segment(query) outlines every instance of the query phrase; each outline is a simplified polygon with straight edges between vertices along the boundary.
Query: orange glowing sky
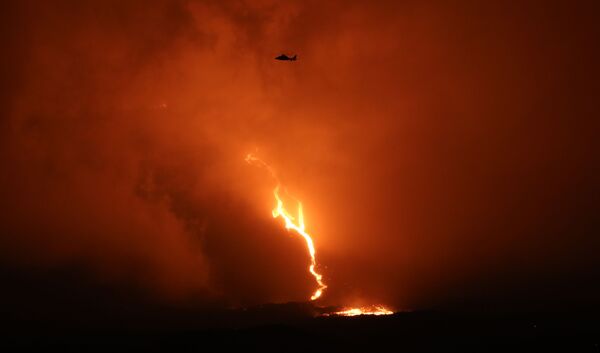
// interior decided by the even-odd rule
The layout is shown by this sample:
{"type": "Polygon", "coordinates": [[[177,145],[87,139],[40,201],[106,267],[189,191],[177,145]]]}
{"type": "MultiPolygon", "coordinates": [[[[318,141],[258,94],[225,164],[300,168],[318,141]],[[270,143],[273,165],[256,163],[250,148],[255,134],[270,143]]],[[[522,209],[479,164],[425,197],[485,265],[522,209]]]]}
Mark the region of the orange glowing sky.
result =
{"type": "Polygon", "coordinates": [[[303,205],[304,216],[317,247],[319,270],[328,286],[322,305],[366,306],[380,303],[406,309],[470,303],[509,302],[515,297],[533,299],[534,288],[552,288],[558,295],[544,300],[581,302],[598,298],[596,287],[574,292],[568,289],[588,281],[597,269],[597,199],[598,55],[590,48],[599,38],[593,10],[546,3],[511,4],[499,1],[456,4],[413,1],[106,1],[21,1],[3,10],[0,97],[0,192],[0,262],[17,273],[71,271],[100,286],[133,288],[141,297],[176,303],[216,303],[230,306],[306,300],[315,289],[314,277],[307,270],[306,244],[271,218],[273,181],[258,168],[250,168],[242,159],[253,150],[277,169],[280,180],[303,205]],[[295,63],[272,60],[282,52],[299,54],[295,63]]]}

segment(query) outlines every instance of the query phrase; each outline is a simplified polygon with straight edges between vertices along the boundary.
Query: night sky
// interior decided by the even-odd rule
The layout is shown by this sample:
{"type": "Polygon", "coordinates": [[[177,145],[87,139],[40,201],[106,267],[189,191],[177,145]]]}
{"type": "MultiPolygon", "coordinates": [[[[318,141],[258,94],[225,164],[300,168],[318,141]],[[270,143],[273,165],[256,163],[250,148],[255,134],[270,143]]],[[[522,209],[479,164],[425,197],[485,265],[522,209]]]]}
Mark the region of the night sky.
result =
{"type": "Polygon", "coordinates": [[[316,285],[307,270],[309,261],[303,241],[271,217],[273,181],[263,169],[245,164],[246,153],[256,153],[273,167],[290,192],[303,202],[307,228],[315,240],[318,265],[329,287],[317,305],[384,304],[396,310],[461,309],[509,311],[599,306],[600,302],[599,132],[600,40],[596,2],[416,1],[59,1],[5,1],[0,12],[0,300],[7,316],[27,320],[80,316],[94,321],[90,312],[134,311],[150,306],[205,310],[307,300],[316,285]],[[295,62],[273,60],[282,53],[299,55],[295,62]]]}

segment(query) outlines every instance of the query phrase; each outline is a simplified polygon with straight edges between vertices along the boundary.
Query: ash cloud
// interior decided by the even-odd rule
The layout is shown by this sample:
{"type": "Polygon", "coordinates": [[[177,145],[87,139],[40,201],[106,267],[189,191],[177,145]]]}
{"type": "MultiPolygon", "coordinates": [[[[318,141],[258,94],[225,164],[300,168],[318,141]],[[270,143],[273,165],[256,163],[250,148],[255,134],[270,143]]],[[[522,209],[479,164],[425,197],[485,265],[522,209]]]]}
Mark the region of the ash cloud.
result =
{"type": "Polygon", "coordinates": [[[285,184],[304,202],[308,225],[317,243],[317,256],[329,285],[325,304],[384,302],[400,309],[487,303],[512,305],[531,296],[531,289],[555,288],[558,294],[550,303],[594,302],[598,290],[587,282],[598,272],[597,213],[596,123],[597,58],[589,43],[598,42],[598,29],[586,4],[568,9],[563,5],[529,3],[519,8],[505,4],[458,4],[403,2],[243,2],[183,1],[121,2],[28,1],[4,5],[1,100],[1,173],[0,256],[5,268],[24,274],[76,268],[86,280],[121,288],[162,301],[236,305],[304,300],[313,288],[303,244],[270,218],[271,196],[268,175],[243,163],[244,154],[255,149],[278,170],[285,184]],[[281,52],[297,51],[299,60],[291,64],[271,60],[281,52]],[[574,282],[586,289],[576,294],[568,289],[574,282]]]}

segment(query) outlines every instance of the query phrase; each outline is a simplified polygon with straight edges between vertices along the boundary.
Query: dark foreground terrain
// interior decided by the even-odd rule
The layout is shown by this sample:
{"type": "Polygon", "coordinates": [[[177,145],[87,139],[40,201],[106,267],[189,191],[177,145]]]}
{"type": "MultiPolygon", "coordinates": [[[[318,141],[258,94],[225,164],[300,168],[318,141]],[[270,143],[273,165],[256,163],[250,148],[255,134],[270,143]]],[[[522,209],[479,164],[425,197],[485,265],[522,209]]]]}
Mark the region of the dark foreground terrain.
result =
{"type": "Polygon", "coordinates": [[[339,317],[318,315],[333,309],[312,307],[308,304],[265,305],[257,308],[197,313],[190,313],[187,317],[165,313],[146,313],[147,318],[124,318],[114,321],[108,320],[109,314],[97,324],[75,320],[37,321],[14,321],[3,330],[2,351],[64,351],[83,352],[140,351],[145,352],[212,351],[379,351],[420,352],[443,351],[539,351],[600,352],[600,321],[595,314],[551,313],[492,314],[445,312],[409,312],[377,317],[339,317]]]}

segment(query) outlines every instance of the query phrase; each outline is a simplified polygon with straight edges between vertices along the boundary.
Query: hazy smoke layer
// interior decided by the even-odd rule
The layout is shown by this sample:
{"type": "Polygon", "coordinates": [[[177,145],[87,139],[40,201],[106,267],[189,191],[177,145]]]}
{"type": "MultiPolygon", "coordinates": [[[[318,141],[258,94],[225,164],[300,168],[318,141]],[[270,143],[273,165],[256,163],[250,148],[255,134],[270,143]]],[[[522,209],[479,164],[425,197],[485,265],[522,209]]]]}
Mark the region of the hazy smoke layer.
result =
{"type": "Polygon", "coordinates": [[[599,289],[588,280],[598,274],[598,121],[598,56],[591,47],[600,40],[593,9],[584,3],[568,8],[543,2],[513,5],[473,2],[460,3],[316,1],[21,1],[5,6],[1,23],[0,140],[0,261],[18,274],[76,268],[88,281],[127,288],[159,300],[242,304],[304,300],[314,290],[303,243],[270,218],[272,181],[262,170],[244,164],[245,152],[257,152],[276,169],[292,193],[304,201],[308,229],[316,240],[318,258],[329,287],[324,303],[384,302],[403,309],[481,302],[516,304],[511,298],[539,300],[539,289],[558,293],[547,302],[597,302],[599,289]],[[296,62],[273,61],[281,52],[299,54],[296,62]],[[585,290],[574,294],[568,288],[585,283],[585,290]]]}

